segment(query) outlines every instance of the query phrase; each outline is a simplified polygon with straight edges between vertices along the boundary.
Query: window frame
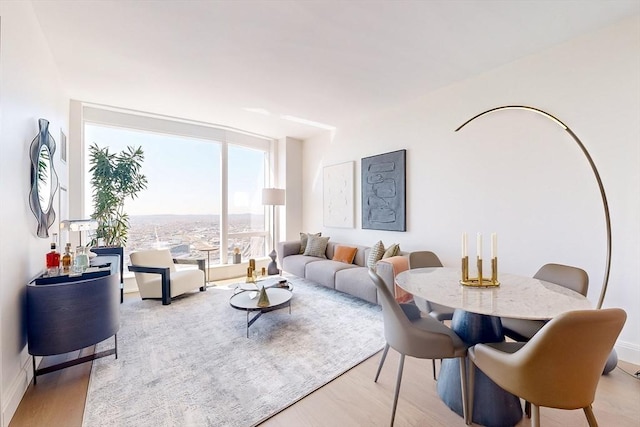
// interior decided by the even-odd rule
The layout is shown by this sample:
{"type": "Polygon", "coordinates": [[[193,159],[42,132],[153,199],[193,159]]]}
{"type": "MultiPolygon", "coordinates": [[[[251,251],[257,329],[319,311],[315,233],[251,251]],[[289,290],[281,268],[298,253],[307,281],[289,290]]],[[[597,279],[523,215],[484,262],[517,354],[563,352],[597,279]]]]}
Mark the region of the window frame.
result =
{"type": "MultiPolygon", "coordinates": [[[[229,145],[234,145],[258,150],[265,152],[264,183],[265,187],[273,186],[276,140],[268,137],[212,124],[144,113],[135,111],[112,108],[87,104],[82,104],[81,131],[81,146],[82,150],[81,175],[85,177],[89,166],[85,164],[84,158],[88,145],[84,138],[86,125],[105,126],[156,134],[198,139],[220,144],[220,183],[221,187],[220,198],[220,252],[219,265],[226,265],[229,261],[229,256],[227,251],[229,239],[259,236],[264,238],[264,250],[266,258],[268,244],[274,231],[271,227],[270,213],[267,206],[263,206],[264,224],[264,231],[254,231],[229,233],[229,186],[229,157],[228,153],[229,145]]],[[[92,212],[85,212],[85,199],[89,190],[82,188],[81,194],[81,210],[84,217],[89,217],[92,212]]]]}

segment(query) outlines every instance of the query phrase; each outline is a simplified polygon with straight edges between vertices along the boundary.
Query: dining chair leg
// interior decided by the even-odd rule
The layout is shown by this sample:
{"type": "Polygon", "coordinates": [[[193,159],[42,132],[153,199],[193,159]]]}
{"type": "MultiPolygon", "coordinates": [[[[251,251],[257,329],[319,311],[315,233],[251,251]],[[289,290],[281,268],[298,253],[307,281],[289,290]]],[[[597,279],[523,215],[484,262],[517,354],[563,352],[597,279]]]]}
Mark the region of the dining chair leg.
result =
{"type": "Polygon", "coordinates": [[[588,406],[583,408],[584,411],[590,427],[598,427],[598,424],[592,409],[591,405],[588,406]]]}
{"type": "Polygon", "coordinates": [[[529,418],[531,418],[531,404],[529,401],[525,401],[525,415],[529,418]]]}
{"type": "Polygon", "coordinates": [[[474,363],[471,360],[469,364],[469,369],[467,385],[467,417],[465,421],[467,425],[472,425],[474,403],[475,377],[475,372],[476,368],[474,363]]]}
{"type": "Polygon", "coordinates": [[[394,423],[397,404],[401,382],[405,357],[405,355],[401,353],[399,363],[396,383],[392,411],[390,427],[393,427],[394,423]]]}
{"type": "Polygon", "coordinates": [[[540,427],[540,409],[538,405],[532,404],[531,407],[531,415],[532,413],[531,420],[531,427],[540,427]]]}
{"type": "Polygon", "coordinates": [[[470,424],[469,418],[468,403],[468,391],[467,370],[466,368],[467,360],[466,356],[459,359],[460,370],[461,384],[461,390],[463,410],[463,417],[466,424],[470,424]]]}
{"type": "Polygon", "coordinates": [[[435,359],[432,359],[432,363],[433,377],[434,381],[437,381],[436,372],[436,363],[435,359]]]}
{"type": "Polygon", "coordinates": [[[378,378],[385,360],[390,346],[388,345],[390,344],[385,344],[385,345],[379,364],[376,375],[374,381],[375,382],[377,382],[378,378]]]}

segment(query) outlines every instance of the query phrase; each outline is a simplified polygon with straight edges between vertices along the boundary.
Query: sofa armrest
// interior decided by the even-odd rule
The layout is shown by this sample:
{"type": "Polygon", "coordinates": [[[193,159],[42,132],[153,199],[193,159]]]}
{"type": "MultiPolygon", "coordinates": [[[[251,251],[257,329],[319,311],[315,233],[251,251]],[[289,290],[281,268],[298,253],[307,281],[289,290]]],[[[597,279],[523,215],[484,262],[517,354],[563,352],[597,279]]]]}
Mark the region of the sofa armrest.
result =
{"type": "Polygon", "coordinates": [[[383,259],[376,263],[376,272],[383,280],[392,295],[397,297],[397,293],[395,287],[395,278],[396,274],[407,269],[408,267],[408,262],[397,262],[399,261],[405,261],[399,258],[408,258],[402,254],[394,257],[383,259]]]}
{"type": "Polygon", "coordinates": [[[290,241],[280,242],[277,244],[278,250],[278,257],[281,266],[283,258],[291,255],[295,255],[299,254],[301,246],[301,242],[299,240],[290,241]]]}

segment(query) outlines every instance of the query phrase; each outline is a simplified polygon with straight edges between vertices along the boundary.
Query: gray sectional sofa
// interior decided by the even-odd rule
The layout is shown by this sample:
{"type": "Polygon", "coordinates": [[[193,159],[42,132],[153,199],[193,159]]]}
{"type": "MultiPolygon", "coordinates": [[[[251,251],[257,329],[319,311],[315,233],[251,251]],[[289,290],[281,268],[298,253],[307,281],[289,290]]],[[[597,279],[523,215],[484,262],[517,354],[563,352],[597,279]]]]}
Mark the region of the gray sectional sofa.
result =
{"type": "MultiPolygon", "coordinates": [[[[281,267],[283,271],[314,282],[332,289],[350,294],[375,304],[379,304],[378,294],[375,286],[368,275],[366,263],[369,255],[370,247],[328,241],[326,253],[327,259],[299,254],[301,245],[300,240],[282,242],[278,244],[278,254],[281,267]],[[352,264],[332,260],[337,245],[343,245],[358,248],[352,264]]],[[[383,259],[377,262],[376,271],[383,279],[393,293],[393,285],[395,278],[392,264],[383,259]]],[[[401,252],[399,256],[407,256],[406,253],[401,252]]]]}

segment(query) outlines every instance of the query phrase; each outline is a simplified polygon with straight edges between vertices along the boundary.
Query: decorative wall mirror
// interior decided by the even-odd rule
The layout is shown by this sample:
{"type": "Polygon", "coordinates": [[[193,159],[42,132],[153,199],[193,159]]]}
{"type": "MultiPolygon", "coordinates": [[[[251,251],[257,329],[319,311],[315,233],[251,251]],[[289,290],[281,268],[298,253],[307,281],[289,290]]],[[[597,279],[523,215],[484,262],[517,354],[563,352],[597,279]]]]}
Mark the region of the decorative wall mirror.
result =
{"type": "Polygon", "coordinates": [[[31,187],[29,201],[30,207],[36,218],[38,223],[37,230],[37,236],[43,238],[49,238],[49,229],[54,222],[56,217],[53,207],[53,201],[55,193],[58,187],[58,177],[55,171],[53,157],[56,147],[56,143],[48,130],[49,122],[44,119],[39,119],[39,131],[37,136],[33,140],[30,147],[31,171],[31,187]]]}

